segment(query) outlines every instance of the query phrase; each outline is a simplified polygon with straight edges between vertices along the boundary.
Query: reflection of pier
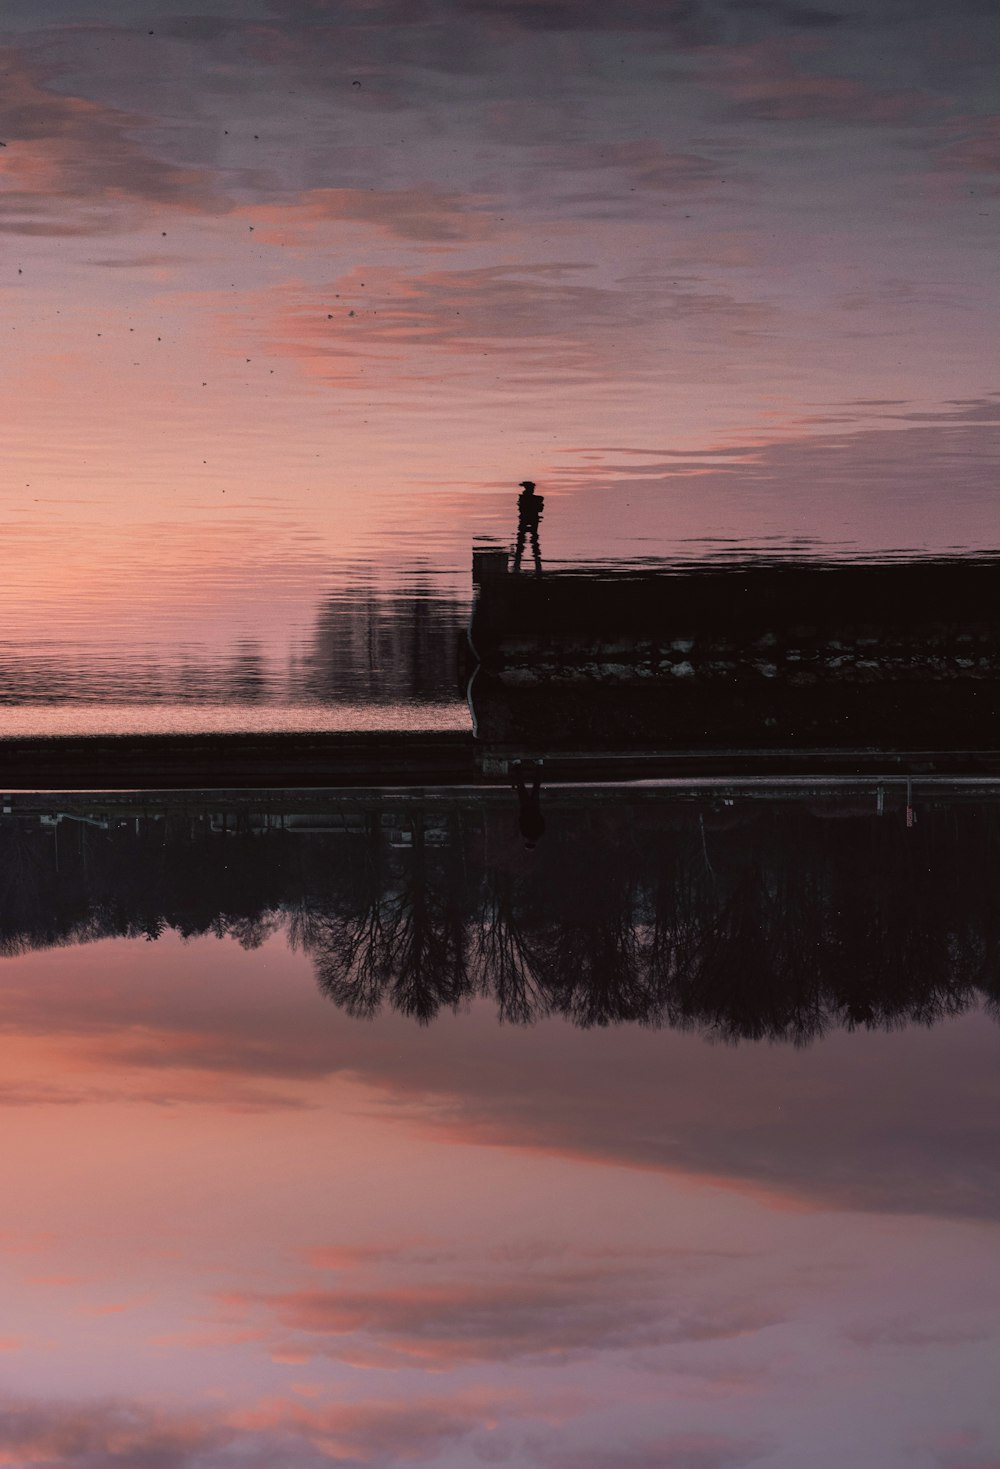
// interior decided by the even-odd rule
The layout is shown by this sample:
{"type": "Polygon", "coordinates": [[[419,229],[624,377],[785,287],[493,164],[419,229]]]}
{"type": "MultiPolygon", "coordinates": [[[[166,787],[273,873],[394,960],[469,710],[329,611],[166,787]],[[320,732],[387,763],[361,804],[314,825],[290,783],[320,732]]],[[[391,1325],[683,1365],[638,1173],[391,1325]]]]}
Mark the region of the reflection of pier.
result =
{"type": "Polygon", "coordinates": [[[503,553],[480,553],[474,564],[477,600],[469,634],[478,662],[471,698],[483,760],[497,770],[511,756],[546,755],[550,775],[575,767],[610,774],[613,769],[677,774],[747,769],[766,771],[812,767],[834,770],[892,768],[980,770],[1000,767],[1000,560],[942,560],[871,565],[775,562],[640,573],[561,572],[533,580],[508,574],[503,553]]]}

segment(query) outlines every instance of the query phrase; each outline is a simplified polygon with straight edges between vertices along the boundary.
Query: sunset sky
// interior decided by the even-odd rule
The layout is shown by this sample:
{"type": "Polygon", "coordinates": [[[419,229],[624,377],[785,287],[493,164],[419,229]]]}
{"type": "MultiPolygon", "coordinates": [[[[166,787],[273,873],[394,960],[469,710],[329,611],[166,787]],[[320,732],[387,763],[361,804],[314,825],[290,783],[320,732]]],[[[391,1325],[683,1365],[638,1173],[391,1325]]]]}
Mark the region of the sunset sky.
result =
{"type": "Polygon", "coordinates": [[[472,536],[509,537],[511,487],[530,474],[547,496],[544,551],[551,557],[658,554],[715,546],[816,544],[846,551],[994,545],[997,520],[996,234],[1000,124],[995,68],[1000,14],[984,0],[620,0],[132,0],[7,0],[0,23],[0,200],[7,626],[12,637],[285,637],[349,563],[389,581],[420,557],[465,583],[472,536]]]}
{"type": "Polygon", "coordinates": [[[354,1021],[320,996],[308,955],[290,952],[280,931],[248,951],[231,939],[112,940],[6,958],[0,1008],[5,1060],[1,1099],[6,1187],[0,1207],[0,1464],[65,1469],[273,1468],[508,1465],[510,1469],[791,1469],[875,1465],[882,1469],[993,1469],[1000,1452],[994,1393],[997,1348],[996,1023],[981,1014],[891,1034],[834,1034],[813,1046],[711,1046],[698,1036],[626,1026],[582,1032],[557,1019],[528,1028],[498,1025],[488,1001],[423,1029],[399,1014],[354,1021]]]}
{"type": "MultiPolygon", "coordinates": [[[[464,635],[472,543],[509,543],[518,481],[533,478],[546,499],[541,542],[548,564],[762,552],[847,556],[1000,549],[997,211],[1000,200],[1000,7],[992,0],[137,0],[4,0],[0,8],[0,427],[4,552],[0,591],[0,734],[250,725],[254,698],[280,709],[284,728],[327,728],[355,643],[383,682],[348,724],[467,728],[453,649],[464,635]],[[415,606],[439,614],[437,703],[417,715],[388,689],[415,606]],[[309,665],[313,710],[292,708],[290,669],[309,665]],[[391,604],[377,661],[365,616],[391,604]],[[165,689],[188,711],[149,714],[165,689]]],[[[680,1028],[502,1024],[482,997],[424,1027],[397,1013],[363,1023],[326,998],[286,910],[246,934],[214,908],[202,931],[80,942],[12,940],[0,957],[0,1469],[715,1469],[1000,1469],[996,1017],[971,1009],[927,1028],[830,1033],[814,1046],[717,1045],[680,1028]]],[[[0,879],[48,902],[25,843],[0,879]]]]}

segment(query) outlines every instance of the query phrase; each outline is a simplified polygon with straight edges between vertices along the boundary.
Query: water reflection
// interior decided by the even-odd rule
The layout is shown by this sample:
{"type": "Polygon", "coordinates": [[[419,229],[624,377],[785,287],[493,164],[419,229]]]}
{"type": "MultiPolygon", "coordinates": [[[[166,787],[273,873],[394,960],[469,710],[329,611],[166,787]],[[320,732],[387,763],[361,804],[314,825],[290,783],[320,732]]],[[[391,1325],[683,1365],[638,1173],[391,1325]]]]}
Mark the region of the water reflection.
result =
{"type": "Polygon", "coordinates": [[[915,814],[903,787],[792,799],[773,793],[611,799],[605,794],[545,793],[543,818],[536,769],[517,773],[515,794],[385,800],[278,794],[241,800],[70,799],[58,810],[40,808],[36,798],[14,798],[0,830],[5,892],[1,943],[7,954],[110,937],[228,934],[250,950],[278,931],[310,957],[322,993],[353,1016],[371,1017],[388,1008],[425,1022],[478,996],[489,996],[500,1019],[524,1023],[559,1014],[586,1028],[623,1022],[691,1029],[726,1040],[812,1041],[832,1029],[925,1024],[1000,999],[1000,912],[994,898],[1000,858],[1000,802],[921,795],[915,814]]]}
{"type": "Polygon", "coordinates": [[[215,644],[208,639],[182,642],[109,641],[105,644],[50,640],[41,646],[11,640],[0,646],[0,733],[74,733],[225,729],[316,729],[374,727],[454,727],[465,723],[459,669],[469,605],[438,579],[416,575],[388,589],[363,579],[327,593],[315,608],[310,629],[276,640],[266,633],[215,644]]]}

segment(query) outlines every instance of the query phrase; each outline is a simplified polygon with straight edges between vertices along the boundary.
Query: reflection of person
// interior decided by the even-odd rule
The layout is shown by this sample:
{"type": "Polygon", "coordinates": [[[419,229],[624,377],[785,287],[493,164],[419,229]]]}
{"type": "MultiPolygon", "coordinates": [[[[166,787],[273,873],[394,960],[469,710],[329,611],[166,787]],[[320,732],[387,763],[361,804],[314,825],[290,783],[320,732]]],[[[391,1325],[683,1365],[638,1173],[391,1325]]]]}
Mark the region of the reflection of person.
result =
{"type": "Polygon", "coordinates": [[[541,812],[540,795],[541,763],[535,762],[530,763],[531,783],[530,790],[526,783],[526,773],[524,767],[519,760],[513,764],[514,788],[518,796],[519,810],[519,829],[526,849],[532,850],[544,834],[545,822],[541,812]]]}
{"type": "Polygon", "coordinates": [[[518,497],[518,522],[517,539],[514,562],[514,570],[519,572],[526,540],[530,538],[536,575],[541,575],[542,568],[538,533],[539,523],[544,506],[544,497],[535,494],[535,483],[530,481],[520,482],[522,492],[518,497]]]}

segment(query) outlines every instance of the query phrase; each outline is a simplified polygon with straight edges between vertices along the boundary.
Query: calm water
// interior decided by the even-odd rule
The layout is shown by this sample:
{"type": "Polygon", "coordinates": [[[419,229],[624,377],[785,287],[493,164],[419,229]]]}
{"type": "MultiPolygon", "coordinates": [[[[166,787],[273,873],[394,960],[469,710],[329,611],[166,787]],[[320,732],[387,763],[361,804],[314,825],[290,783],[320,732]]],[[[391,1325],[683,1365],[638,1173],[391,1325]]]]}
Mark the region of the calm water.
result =
{"type": "Polygon", "coordinates": [[[544,792],[545,836],[526,852],[510,792],[377,797],[271,792],[221,806],[219,796],[7,798],[0,820],[6,1185],[1,1220],[5,1347],[0,1439],[10,1462],[66,1465],[401,1464],[796,1466],[986,1464],[998,1429],[993,1388],[998,1337],[997,869],[1000,811],[995,797],[920,796],[909,827],[898,790],[800,793],[544,792]]]}

